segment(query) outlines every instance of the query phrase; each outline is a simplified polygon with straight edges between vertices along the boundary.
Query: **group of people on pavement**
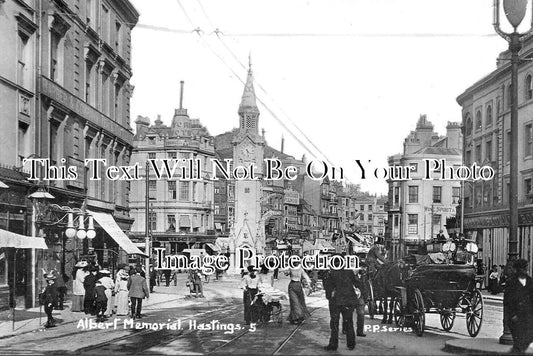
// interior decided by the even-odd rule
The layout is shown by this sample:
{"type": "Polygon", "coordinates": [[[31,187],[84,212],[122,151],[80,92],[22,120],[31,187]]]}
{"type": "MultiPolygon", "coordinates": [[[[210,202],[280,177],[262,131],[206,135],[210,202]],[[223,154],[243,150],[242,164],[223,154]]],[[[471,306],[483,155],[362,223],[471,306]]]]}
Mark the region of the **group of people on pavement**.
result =
{"type": "MultiPolygon", "coordinates": [[[[104,321],[115,313],[124,316],[130,314],[132,318],[141,318],[142,300],[149,297],[150,292],[142,268],[129,266],[124,264],[119,265],[119,269],[113,279],[110,271],[105,268],[101,268],[95,263],[90,264],[86,261],[80,261],[75,264],[72,274],[73,278],[72,312],[83,312],[97,317],[97,321],[104,321]]],[[[63,309],[63,301],[66,294],[66,287],[64,283],[58,282],[63,279],[52,272],[43,274],[47,285],[39,296],[39,301],[44,307],[47,318],[46,328],[55,326],[55,321],[52,315],[53,309],[63,309]]]]}

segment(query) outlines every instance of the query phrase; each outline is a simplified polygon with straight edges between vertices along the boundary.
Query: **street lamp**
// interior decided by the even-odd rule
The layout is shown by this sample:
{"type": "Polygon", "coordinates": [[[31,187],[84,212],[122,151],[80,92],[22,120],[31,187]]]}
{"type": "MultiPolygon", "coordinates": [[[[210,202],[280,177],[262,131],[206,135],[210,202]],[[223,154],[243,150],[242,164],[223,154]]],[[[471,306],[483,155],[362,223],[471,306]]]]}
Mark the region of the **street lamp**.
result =
{"type": "MultiPolygon", "coordinates": [[[[500,0],[494,0],[494,15],[493,24],[496,32],[509,43],[509,49],[511,53],[511,126],[510,179],[509,201],[510,209],[510,218],[508,248],[508,257],[510,261],[514,260],[518,258],[518,164],[518,78],[519,52],[523,41],[528,38],[533,34],[533,27],[523,33],[518,33],[517,28],[525,17],[528,0],[503,0],[504,11],[507,19],[513,28],[513,33],[507,33],[501,30],[500,25],[500,0]]],[[[505,344],[512,344],[513,342],[508,323],[508,311],[504,306],[504,332],[500,339],[500,343],[505,344]]]]}

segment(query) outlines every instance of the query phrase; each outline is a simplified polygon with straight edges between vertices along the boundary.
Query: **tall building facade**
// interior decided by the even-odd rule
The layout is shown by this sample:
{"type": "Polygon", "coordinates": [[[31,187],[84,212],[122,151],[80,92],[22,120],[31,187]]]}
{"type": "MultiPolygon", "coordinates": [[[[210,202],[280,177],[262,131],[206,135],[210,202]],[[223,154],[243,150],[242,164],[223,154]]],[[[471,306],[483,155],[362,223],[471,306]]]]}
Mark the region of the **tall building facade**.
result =
{"type": "MultiPolygon", "coordinates": [[[[28,181],[27,171],[29,167],[22,164],[24,158],[48,158],[51,166],[77,166],[78,179],[68,181],[53,180],[44,182],[48,190],[55,198],[52,203],[73,208],[84,207],[93,211],[110,214],[123,230],[129,230],[132,222],[128,209],[128,184],[122,181],[88,180],[92,170],[87,170],[83,164],[85,158],[105,158],[108,164],[128,165],[133,136],[129,123],[129,102],[134,88],[128,83],[131,76],[131,31],[137,22],[139,15],[129,1],[27,0],[1,2],[0,41],[3,50],[0,62],[0,148],[1,180],[10,186],[9,191],[2,192],[0,228],[26,235],[32,234],[32,206],[27,196],[36,190],[35,181],[28,181]]],[[[68,274],[76,260],[87,254],[103,263],[109,263],[125,257],[119,250],[118,246],[103,229],[97,226],[97,236],[92,241],[67,239],[64,233],[65,225],[38,225],[35,234],[45,237],[49,249],[37,254],[32,250],[0,251],[0,294],[7,289],[7,280],[13,280],[12,260],[17,260],[16,280],[12,295],[19,304],[24,300],[27,307],[34,305],[42,267],[47,270],[54,268],[64,274],[68,274]]]]}
{"type": "MultiPolygon", "coordinates": [[[[212,253],[215,248],[214,211],[214,182],[212,178],[212,161],[215,157],[213,138],[198,119],[190,118],[180,99],[180,107],[176,109],[170,126],[164,125],[159,116],[151,126],[149,118],[139,116],[135,122],[137,127],[131,161],[140,165],[144,173],[149,159],[167,159],[171,168],[176,164],[176,174],[170,178],[165,174],[158,180],[154,171],[150,165],[148,194],[149,198],[149,229],[153,246],[164,248],[169,255],[179,253],[188,248],[204,248],[212,253]],[[190,167],[189,162],[194,163],[190,167]]],[[[139,244],[144,244],[146,225],[146,181],[140,180],[132,183],[132,189],[130,207],[132,216],[135,220],[131,232],[139,244]]],[[[163,167],[162,161],[156,161],[157,167],[163,167]]]]}
{"type": "Polygon", "coordinates": [[[359,229],[362,234],[370,234],[370,235],[383,237],[385,233],[385,227],[387,223],[387,213],[385,209],[386,198],[371,196],[365,196],[354,199],[353,204],[354,204],[357,216],[356,223],[359,229]]]}
{"type": "MultiPolygon", "coordinates": [[[[457,102],[462,108],[462,120],[464,128],[465,143],[463,149],[466,164],[470,165],[474,163],[492,167],[496,173],[491,181],[466,182],[464,189],[464,218],[463,225],[466,232],[478,241],[485,265],[503,265],[507,263],[509,224],[509,188],[511,149],[510,114],[511,108],[511,84],[510,51],[504,51],[499,55],[496,69],[483,78],[473,84],[457,97],[457,102]]],[[[533,174],[533,65],[529,60],[520,64],[518,75],[518,117],[519,125],[518,158],[519,244],[518,250],[521,258],[531,260],[533,249],[531,238],[533,227],[533,193],[532,188],[533,174]]],[[[530,59],[533,50],[533,42],[530,38],[524,44],[519,56],[530,59]]]]}
{"type": "Polygon", "coordinates": [[[403,153],[389,157],[388,162],[390,167],[406,167],[410,172],[410,179],[389,179],[388,208],[388,220],[390,235],[386,241],[387,247],[392,251],[393,259],[410,252],[415,252],[419,245],[435,237],[439,230],[445,230],[446,219],[456,215],[456,207],[460,201],[461,183],[457,180],[446,180],[436,179],[441,175],[430,166],[432,179],[423,179],[426,174],[425,160],[445,160],[447,166],[457,169],[462,163],[462,141],[461,124],[449,122],[447,126],[447,132],[445,136],[439,136],[434,130],[433,124],[423,115],[417,121],[416,130],[411,132],[405,140],[403,153]]]}

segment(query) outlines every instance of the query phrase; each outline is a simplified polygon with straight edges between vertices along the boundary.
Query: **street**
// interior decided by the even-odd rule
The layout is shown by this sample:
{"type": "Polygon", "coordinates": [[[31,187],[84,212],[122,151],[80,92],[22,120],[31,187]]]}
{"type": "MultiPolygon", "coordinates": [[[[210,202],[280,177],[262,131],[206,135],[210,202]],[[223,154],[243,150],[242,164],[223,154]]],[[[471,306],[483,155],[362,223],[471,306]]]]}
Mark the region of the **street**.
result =
{"type": "MultiPolygon", "coordinates": [[[[178,275],[178,286],[156,286],[150,302],[143,310],[143,318],[132,324],[129,318],[115,316],[109,319],[107,328],[100,329],[90,325],[94,317],[86,319],[84,314],[77,313],[77,318],[59,323],[57,327],[35,332],[29,332],[0,339],[1,354],[52,354],[56,353],[109,354],[266,354],[279,355],[325,353],[323,349],[329,338],[329,313],[323,291],[318,291],[305,299],[312,317],[299,326],[289,324],[286,320],[289,308],[288,301],[283,302],[283,324],[271,323],[256,328],[243,325],[242,291],[238,287],[239,280],[235,277],[227,277],[221,281],[213,281],[204,285],[205,299],[185,298],[185,275],[178,275]]],[[[426,313],[426,331],[421,338],[409,331],[396,328],[394,324],[382,325],[379,314],[374,321],[366,317],[365,324],[366,338],[357,337],[356,354],[447,354],[443,349],[445,340],[457,338],[469,338],[463,316],[458,316],[451,331],[445,333],[440,327],[439,315],[426,313]]],[[[501,332],[502,307],[499,301],[485,301],[483,325],[478,338],[497,337],[501,332]]],[[[345,346],[345,339],[341,334],[338,350],[331,354],[354,354],[345,346]]],[[[288,278],[283,276],[276,284],[276,288],[287,290],[288,278]]]]}

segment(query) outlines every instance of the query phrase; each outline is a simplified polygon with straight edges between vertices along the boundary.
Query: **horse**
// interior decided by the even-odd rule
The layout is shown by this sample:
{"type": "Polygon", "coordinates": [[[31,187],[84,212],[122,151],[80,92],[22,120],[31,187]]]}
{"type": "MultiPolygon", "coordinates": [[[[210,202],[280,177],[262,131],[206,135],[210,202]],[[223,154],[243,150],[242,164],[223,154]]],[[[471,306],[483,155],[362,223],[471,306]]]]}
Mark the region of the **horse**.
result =
{"type": "Polygon", "coordinates": [[[403,279],[406,275],[406,266],[405,261],[401,260],[384,263],[378,270],[372,279],[373,297],[374,300],[382,300],[381,304],[383,305],[383,315],[382,324],[386,323],[391,324],[393,316],[393,306],[394,298],[398,296],[399,294],[397,287],[403,286],[403,279]]]}

